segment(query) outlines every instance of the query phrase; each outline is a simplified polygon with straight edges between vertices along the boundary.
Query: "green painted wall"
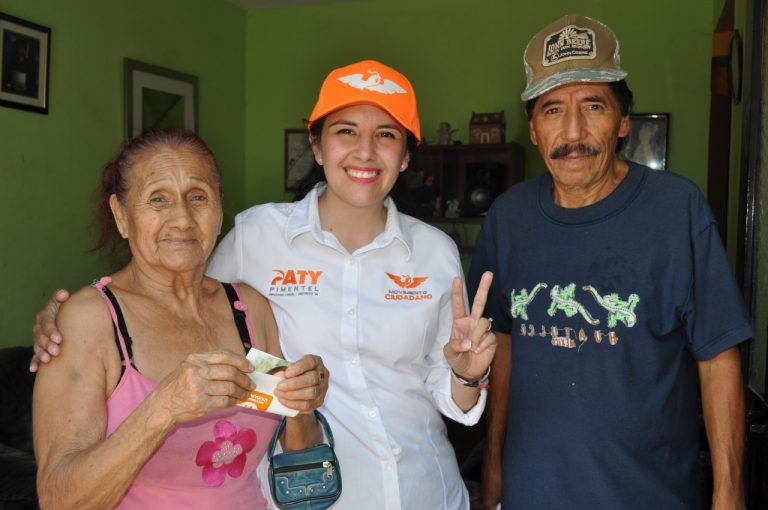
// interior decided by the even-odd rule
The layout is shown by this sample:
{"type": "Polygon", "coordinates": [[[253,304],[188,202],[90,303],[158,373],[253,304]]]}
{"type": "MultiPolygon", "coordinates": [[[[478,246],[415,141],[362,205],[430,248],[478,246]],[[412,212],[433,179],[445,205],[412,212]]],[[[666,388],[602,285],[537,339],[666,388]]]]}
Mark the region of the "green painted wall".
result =
{"type": "Polygon", "coordinates": [[[86,229],[91,217],[91,198],[101,167],[116,152],[123,134],[122,60],[125,56],[199,76],[199,130],[218,156],[223,169],[228,219],[245,205],[242,186],[244,162],[244,71],[246,18],[242,10],[222,0],[136,0],[126,1],[78,0],[2,0],[0,11],[52,28],[49,116],[0,107],[0,283],[0,346],[29,344],[33,315],[57,285],[75,290],[108,270],[106,263],[96,256],[85,252],[93,241],[86,229]]]}
{"type": "Polygon", "coordinates": [[[669,166],[706,188],[710,61],[714,0],[649,0],[629,3],[612,0],[552,0],[548,2],[514,2],[507,0],[488,0],[472,3],[462,0],[367,0],[327,5],[253,11],[248,14],[246,150],[247,172],[245,185],[247,201],[254,203],[281,198],[283,161],[282,146],[283,128],[302,127],[302,119],[309,114],[323,77],[332,68],[365,58],[379,59],[401,70],[411,79],[418,93],[424,136],[434,140],[439,122],[445,120],[460,130],[456,136],[466,142],[471,111],[506,111],[508,139],[527,145],[528,176],[545,171],[543,163],[528,141],[527,127],[519,95],[525,83],[521,57],[527,40],[540,28],[566,12],[579,12],[603,20],[616,31],[621,41],[623,63],[629,71],[628,81],[636,95],[636,112],[671,112],[669,166]]]}

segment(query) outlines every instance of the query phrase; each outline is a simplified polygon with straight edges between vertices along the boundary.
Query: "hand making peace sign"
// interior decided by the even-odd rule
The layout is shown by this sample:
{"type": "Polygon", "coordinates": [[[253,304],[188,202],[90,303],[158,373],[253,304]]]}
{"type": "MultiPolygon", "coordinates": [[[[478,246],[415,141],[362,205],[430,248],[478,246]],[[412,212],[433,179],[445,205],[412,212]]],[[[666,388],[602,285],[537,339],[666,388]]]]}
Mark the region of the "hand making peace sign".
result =
{"type": "Polygon", "coordinates": [[[452,289],[452,307],[454,320],[450,339],[443,349],[446,359],[457,376],[470,381],[476,381],[482,378],[488,369],[495,353],[497,342],[495,335],[490,331],[491,323],[488,319],[482,317],[493,277],[492,272],[485,272],[482,276],[471,308],[470,315],[466,315],[462,280],[458,276],[454,279],[452,289]]]}

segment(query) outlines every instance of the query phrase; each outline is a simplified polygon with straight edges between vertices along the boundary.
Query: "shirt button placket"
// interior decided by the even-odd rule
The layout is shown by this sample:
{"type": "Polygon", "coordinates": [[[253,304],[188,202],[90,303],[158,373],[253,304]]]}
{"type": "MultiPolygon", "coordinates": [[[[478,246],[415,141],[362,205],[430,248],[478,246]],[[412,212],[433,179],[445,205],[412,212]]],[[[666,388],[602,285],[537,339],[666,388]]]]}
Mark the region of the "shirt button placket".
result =
{"type": "MultiPolygon", "coordinates": [[[[341,343],[348,365],[353,368],[359,368],[359,349],[357,336],[358,328],[357,306],[358,302],[359,268],[358,261],[352,256],[348,256],[343,267],[341,300],[340,305],[342,310],[340,327],[341,343]]],[[[360,387],[364,384],[360,373],[350,373],[350,378],[354,385],[360,387]]]]}

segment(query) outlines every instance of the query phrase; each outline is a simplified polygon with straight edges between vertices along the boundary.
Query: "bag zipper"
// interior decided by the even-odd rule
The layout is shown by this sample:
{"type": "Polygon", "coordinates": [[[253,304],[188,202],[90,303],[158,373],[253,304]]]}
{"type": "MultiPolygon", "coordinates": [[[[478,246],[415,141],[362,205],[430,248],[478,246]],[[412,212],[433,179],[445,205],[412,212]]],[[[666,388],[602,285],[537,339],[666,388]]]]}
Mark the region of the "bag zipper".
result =
{"type": "Polygon", "coordinates": [[[280,473],[297,471],[307,469],[325,468],[326,472],[325,476],[330,479],[332,476],[334,463],[330,461],[322,461],[324,462],[319,462],[304,464],[289,466],[285,466],[276,468],[272,468],[274,473],[280,473]]]}

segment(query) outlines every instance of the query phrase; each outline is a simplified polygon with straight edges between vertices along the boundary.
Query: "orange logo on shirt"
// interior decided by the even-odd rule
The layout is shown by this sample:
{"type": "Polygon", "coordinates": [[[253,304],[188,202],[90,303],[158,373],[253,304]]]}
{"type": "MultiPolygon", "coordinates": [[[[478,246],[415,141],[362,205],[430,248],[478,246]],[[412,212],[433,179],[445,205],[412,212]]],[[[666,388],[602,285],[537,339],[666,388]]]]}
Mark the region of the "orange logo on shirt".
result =
{"type": "Polygon", "coordinates": [[[267,295],[271,297],[314,296],[318,296],[320,292],[319,280],[323,273],[323,270],[295,269],[273,269],[274,276],[271,280],[267,295]]]}
{"type": "Polygon", "coordinates": [[[413,277],[409,275],[396,275],[386,272],[387,276],[393,281],[401,288],[409,288],[407,289],[415,288],[419,286],[429,278],[427,277],[413,277]]]}
{"type": "Polygon", "coordinates": [[[431,300],[433,297],[431,290],[415,290],[430,278],[425,276],[398,275],[387,272],[385,272],[389,279],[396,284],[398,288],[390,288],[384,295],[385,300],[390,301],[414,301],[431,300]]]}
{"type": "Polygon", "coordinates": [[[308,284],[313,285],[317,285],[319,279],[323,272],[323,271],[304,270],[302,269],[296,270],[292,269],[286,270],[273,269],[273,272],[277,274],[271,281],[271,286],[282,285],[303,285],[308,284]]]}

